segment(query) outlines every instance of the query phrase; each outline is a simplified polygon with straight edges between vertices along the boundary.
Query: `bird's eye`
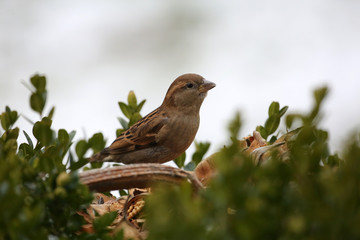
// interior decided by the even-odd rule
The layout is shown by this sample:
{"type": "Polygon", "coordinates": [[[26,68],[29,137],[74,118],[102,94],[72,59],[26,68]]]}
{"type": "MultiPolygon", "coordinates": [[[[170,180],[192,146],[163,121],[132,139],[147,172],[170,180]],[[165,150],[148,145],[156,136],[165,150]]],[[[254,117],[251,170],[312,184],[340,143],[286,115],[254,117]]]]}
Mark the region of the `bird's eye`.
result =
{"type": "Polygon", "coordinates": [[[191,83],[189,83],[185,86],[187,86],[187,88],[193,88],[194,85],[191,83]]]}

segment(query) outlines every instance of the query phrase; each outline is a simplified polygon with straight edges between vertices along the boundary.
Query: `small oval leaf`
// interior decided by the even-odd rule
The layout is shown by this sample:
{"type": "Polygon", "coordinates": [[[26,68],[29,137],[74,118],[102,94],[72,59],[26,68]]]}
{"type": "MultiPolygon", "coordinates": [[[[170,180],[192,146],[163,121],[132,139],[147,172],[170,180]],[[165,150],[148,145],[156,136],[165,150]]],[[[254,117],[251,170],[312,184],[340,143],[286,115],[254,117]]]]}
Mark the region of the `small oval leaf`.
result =
{"type": "Polygon", "coordinates": [[[180,156],[173,160],[176,165],[180,168],[182,168],[184,165],[186,157],[186,152],[184,152],[184,153],[180,155],[180,156]]]}
{"type": "Polygon", "coordinates": [[[45,91],[46,87],[46,78],[47,77],[43,76],[37,74],[31,77],[30,81],[34,87],[35,87],[38,92],[42,92],[45,91]]]}
{"type": "Polygon", "coordinates": [[[76,144],[75,151],[79,159],[83,158],[83,157],[89,148],[87,142],[85,140],[81,140],[76,144]]]}
{"type": "Polygon", "coordinates": [[[105,141],[102,133],[95,133],[88,141],[88,146],[93,149],[94,152],[98,152],[102,150],[105,147],[106,141],[105,141]]]}
{"type": "Polygon", "coordinates": [[[52,122],[49,118],[45,117],[40,121],[36,122],[33,128],[33,134],[38,141],[39,141],[42,146],[47,146],[52,142],[53,138],[53,132],[50,127],[52,122]]]}
{"type": "Polygon", "coordinates": [[[69,144],[70,140],[69,134],[68,134],[66,130],[62,129],[59,129],[58,134],[58,138],[59,142],[65,145],[65,146],[69,144]]]}
{"type": "Polygon", "coordinates": [[[132,108],[136,110],[137,106],[137,99],[135,94],[134,91],[130,91],[128,95],[128,105],[132,108]]]}
{"type": "Polygon", "coordinates": [[[278,127],[280,123],[280,118],[279,114],[275,114],[271,115],[266,121],[265,124],[265,126],[264,126],[268,135],[269,135],[275,132],[278,127]]]}
{"type": "Polygon", "coordinates": [[[278,114],[279,113],[279,109],[280,107],[279,103],[274,101],[274,102],[271,103],[269,107],[268,113],[269,117],[275,114],[278,114]]]}
{"type": "Polygon", "coordinates": [[[1,121],[1,125],[4,130],[8,130],[10,127],[10,120],[9,115],[5,112],[0,115],[1,121]]]}
{"type": "Polygon", "coordinates": [[[37,112],[41,115],[44,107],[45,105],[45,100],[42,95],[43,94],[37,93],[33,93],[30,98],[30,105],[33,110],[37,112]]]}

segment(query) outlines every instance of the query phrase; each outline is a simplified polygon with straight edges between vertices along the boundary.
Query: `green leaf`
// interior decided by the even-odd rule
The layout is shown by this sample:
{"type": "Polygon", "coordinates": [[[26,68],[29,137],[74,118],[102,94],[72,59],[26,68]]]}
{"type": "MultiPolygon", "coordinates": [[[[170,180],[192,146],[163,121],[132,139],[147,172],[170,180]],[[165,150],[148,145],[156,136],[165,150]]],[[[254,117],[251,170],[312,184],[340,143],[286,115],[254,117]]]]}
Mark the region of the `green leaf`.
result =
{"type": "Polygon", "coordinates": [[[124,130],[125,128],[125,130],[129,128],[128,123],[124,118],[119,117],[118,119],[120,123],[123,128],[124,130]]]}
{"type": "Polygon", "coordinates": [[[269,143],[272,144],[277,140],[277,137],[274,135],[270,138],[269,143]]]}
{"type": "Polygon", "coordinates": [[[29,145],[31,148],[32,150],[34,147],[33,143],[29,135],[23,130],[23,132],[27,140],[29,145]]]}
{"type": "Polygon", "coordinates": [[[321,105],[320,104],[324,99],[328,93],[328,89],[327,87],[323,87],[323,88],[316,89],[314,92],[314,97],[317,105],[321,105]]]}
{"type": "Polygon", "coordinates": [[[83,157],[89,148],[88,144],[85,140],[81,140],[76,144],[75,151],[79,159],[83,157]]]}
{"type": "Polygon", "coordinates": [[[47,116],[51,119],[52,119],[55,111],[55,107],[52,107],[47,116]]]}
{"type": "Polygon", "coordinates": [[[180,155],[180,156],[173,160],[176,165],[180,168],[182,168],[184,165],[186,157],[186,152],[184,152],[184,153],[180,155]]]}
{"type": "Polygon", "coordinates": [[[146,101],[147,100],[144,100],[140,102],[136,109],[136,112],[140,112],[142,108],[146,101]]]}
{"type": "Polygon", "coordinates": [[[125,196],[128,195],[128,192],[123,189],[120,189],[119,192],[120,197],[121,196],[125,196]]]}
{"type": "Polygon", "coordinates": [[[208,142],[199,142],[201,143],[195,142],[196,151],[195,152],[192,157],[192,160],[195,164],[197,166],[201,160],[202,160],[204,155],[205,155],[209,148],[210,147],[210,143],[208,142]]]}
{"type": "Polygon", "coordinates": [[[72,155],[69,155],[70,159],[70,166],[69,168],[71,171],[75,171],[81,168],[87,164],[89,162],[88,159],[84,158],[82,158],[78,161],[75,162],[72,155]]]}
{"type": "Polygon", "coordinates": [[[90,165],[91,165],[91,169],[100,168],[102,167],[103,163],[104,162],[91,162],[90,165]]]}
{"type": "Polygon", "coordinates": [[[256,131],[258,131],[263,138],[266,139],[267,139],[267,138],[269,134],[268,135],[267,130],[262,126],[260,125],[256,127],[256,131]]]}
{"type": "Polygon", "coordinates": [[[238,111],[235,115],[234,119],[230,122],[228,129],[229,129],[231,139],[234,141],[237,139],[241,126],[241,121],[239,112],[238,111]]]}
{"type": "Polygon", "coordinates": [[[274,101],[274,102],[271,103],[269,107],[268,114],[269,117],[275,114],[278,114],[279,113],[279,109],[280,107],[279,103],[274,101]]]}
{"type": "Polygon", "coordinates": [[[93,222],[93,225],[95,232],[100,233],[106,232],[109,230],[105,229],[110,225],[111,225],[113,221],[114,221],[117,216],[117,212],[115,211],[104,214],[100,217],[96,218],[93,222]]]}
{"type": "Polygon", "coordinates": [[[128,104],[131,108],[136,109],[137,107],[137,99],[135,94],[134,91],[130,91],[128,95],[128,104]]]}
{"type": "Polygon", "coordinates": [[[11,111],[11,110],[7,105],[6,108],[6,113],[9,115],[10,125],[16,124],[14,123],[17,121],[18,117],[18,115],[16,111],[11,111]]]}
{"type": "Polygon", "coordinates": [[[126,239],[124,237],[124,229],[121,229],[113,235],[111,240],[122,240],[126,239]]]}
{"type": "Polygon", "coordinates": [[[103,134],[101,133],[95,133],[88,141],[88,146],[93,149],[94,152],[98,152],[105,148],[106,141],[104,139],[103,134]]]}
{"type": "Polygon", "coordinates": [[[6,130],[10,129],[11,126],[14,125],[18,118],[18,115],[16,111],[11,111],[11,110],[7,105],[5,108],[5,112],[4,112],[0,115],[1,123],[3,129],[6,130]]]}
{"type": "Polygon", "coordinates": [[[33,110],[37,112],[41,115],[45,105],[46,99],[46,93],[42,93],[36,92],[32,94],[30,98],[30,105],[33,110]]]}
{"type": "Polygon", "coordinates": [[[69,134],[70,141],[72,141],[76,134],[76,131],[71,131],[69,134]]]}
{"type": "Polygon", "coordinates": [[[43,154],[43,156],[49,159],[51,159],[51,162],[54,162],[56,164],[57,168],[58,169],[62,169],[63,172],[65,169],[62,163],[62,158],[59,153],[59,149],[58,147],[54,145],[49,145],[45,150],[43,154]]]}
{"type": "Polygon", "coordinates": [[[32,84],[38,92],[44,92],[46,88],[46,80],[45,76],[42,76],[37,74],[33,76],[32,76],[30,80],[32,84]]]}
{"type": "Polygon", "coordinates": [[[283,106],[285,107],[281,108],[279,112],[281,118],[287,111],[288,109],[288,106],[283,106]]]}
{"type": "Polygon", "coordinates": [[[309,118],[303,118],[307,121],[313,122],[319,115],[320,106],[322,103],[328,92],[328,88],[327,87],[323,87],[325,88],[316,89],[313,94],[314,94],[315,101],[315,105],[311,111],[308,117],[309,118]]]}
{"type": "Polygon", "coordinates": [[[53,133],[50,127],[51,127],[52,121],[48,117],[44,117],[41,121],[36,122],[33,128],[33,134],[38,141],[39,141],[42,146],[47,146],[52,142],[53,138],[53,133]]]}
{"type": "Polygon", "coordinates": [[[124,103],[122,102],[118,102],[118,104],[121,110],[125,116],[129,119],[130,119],[131,115],[131,111],[128,106],[124,103]]]}
{"type": "Polygon", "coordinates": [[[195,167],[196,169],[196,164],[192,161],[190,162],[189,163],[185,165],[184,170],[189,171],[194,171],[195,167]]]}
{"type": "Polygon", "coordinates": [[[67,145],[70,143],[70,137],[66,130],[62,129],[59,129],[58,134],[58,138],[59,142],[66,146],[67,145]]]}
{"type": "Polygon", "coordinates": [[[72,151],[69,151],[68,155],[68,159],[65,165],[68,166],[68,164],[71,169],[71,165],[75,162],[72,151]]]}
{"type": "Polygon", "coordinates": [[[15,128],[13,129],[8,130],[7,134],[5,135],[7,135],[6,140],[12,140],[10,139],[17,140],[19,133],[19,128],[15,128]]]}
{"type": "Polygon", "coordinates": [[[11,126],[10,121],[9,115],[5,112],[0,115],[2,128],[5,130],[8,130],[10,127],[11,126]]]}
{"type": "Polygon", "coordinates": [[[268,135],[269,135],[275,132],[277,129],[280,123],[280,115],[278,114],[273,114],[275,115],[271,115],[266,121],[264,126],[268,135]]]}
{"type": "Polygon", "coordinates": [[[28,161],[31,157],[32,156],[34,155],[33,146],[32,148],[29,144],[23,143],[19,146],[19,151],[22,151],[23,154],[28,161]]]}

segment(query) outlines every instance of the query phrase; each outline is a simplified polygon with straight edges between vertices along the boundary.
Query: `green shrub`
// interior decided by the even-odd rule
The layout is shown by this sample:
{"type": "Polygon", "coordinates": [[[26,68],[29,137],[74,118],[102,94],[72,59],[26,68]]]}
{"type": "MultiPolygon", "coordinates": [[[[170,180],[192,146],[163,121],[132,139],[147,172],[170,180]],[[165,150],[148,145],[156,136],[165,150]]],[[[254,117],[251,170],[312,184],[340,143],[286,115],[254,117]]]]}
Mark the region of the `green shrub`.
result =
{"type": "MultiPolygon", "coordinates": [[[[336,155],[332,155],[328,147],[328,132],[318,128],[321,106],[328,89],[322,88],[314,92],[314,105],[308,113],[286,115],[285,123],[289,130],[295,121],[302,125],[296,138],[288,144],[288,161],[281,161],[274,152],[272,159],[259,167],[240,147],[237,140],[242,123],[238,113],[229,126],[230,144],[222,149],[215,157],[218,173],[207,188],[195,193],[193,188],[186,182],[179,186],[163,185],[154,189],[146,204],[147,214],[146,226],[150,229],[149,239],[360,239],[360,205],[360,144],[359,135],[353,134],[345,144],[341,158],[336,155]]],[[[81,169],[99,168],[103,163],[95,163],[85,166],[88,162],[87,156],[104,148],[105,142],[102,133],[97,133],[88,139],[80,139],[75,145],[72,140],[77,132],[63,129],[55,130],[51,127],[55,107],[50,108],[48,114],[44,114],[47,99],[46,80],[44,76],[35,75],[30,79],[31,85],[30,107],[39,114],[39,120],[33,124],[32,132],[21,131],[15,125],[19,115],[8,107],[0,116],[1,127],[0,138],[0,239],[122,239],[122,231],[112,236],[106,228],[117,215],[111,212],[93,222],[95,233],[83,233],[80,228],[86,221],[76,213],[87,207],[93,198],[87,187],[80,183],[77,172],[81,169]],[[18,144],[18,134],[25,134],[26,142],[18,144]]],[[[280,134],[276,131],[288,107],[280,108],[279,103],[273,102],[269,108],[269,116],[264,125],[256,127],[260,134],[272,144],[280,134]]],[[[138,104],[135,94],[130,92],[127,104],[119,101],[119,106],[127,119],[119,118],[122,129],[117,130],[118,135],[141,117],[140,112],[145,100],[138,104]]],[[[209,147],[209,143],[196,143],[196,150],[189,163],[185,164],[185,153],[174,161],[178,167],[191,171],[200,162],[209,147]]]]}
{"type": "MultiPolygon", "coordinates": [[[[360,221],[360,144],[358,136],[351,136],[349,142],[344,145],[344,153],[341,161],[337,155],[330,155],[327,142],[328,133],[318,128],[319,114],[323,100],[327,92],[327,88],[316,90],[314,94],[315,102],[313,107],[309,113],[288,115],[286,119],[287,126],[291,127],[294,120],[302,122],[302,127],[297,137],[293,142],[289,142],[289,159],[285,161],[278,160],[276,153],[267,163],[260,167],[255,165],[253,160],[246,155],[234,138],[237,134],[241,124],[238,115],[230,125],[230,134],[233,138],[232,144],[222,149],[215,159],[219,172],[208,187],[198,194],[194,194],[188,182],[181,186],[162,186],[154,191],[147,204],[147,209],[149,214],[148,221],[150,232],[149,239],[283,239],[360,239],[360,229],[358,225],[360,221]]],[[[268,134],[274,133],[273,128],[268,134]]]]}
{"type": "Polygon", "coordinates": [[[75,132],[68,132],[63,129],[56,131],[52,128],[52,118],[55,108],[51,108],[48,115],[43,116],[47,96],[46,85],[46,80],[44,76],[35,75],[31,78],[29,87],[32,91],[30,99],[30,107],[39,114],[40,120],[34,123],[32,133],[37,142],[33,143],[28,133],[24,131],[20,132],[19,128],[13,126],[19,116],[7,106],[0,118],[3,131],[0,131],[0,239],[105,239],[111,236],[102,230],[107,224],[97,224],[98,233],[91,234],[81,233],[81,226],[86,222],[76,212],[85,208],[91,203],[93,197],[86,186],[80,183],[76,170],[88,162],[84,155],[90,149],[97,151],[103,148],[105,144],[102,134],[98,133],[88,140],[80,140],[76,145],[76,159],[70,149],[75,132]],[[20,133],[25,135],[27,142],[19,145],[17,140],[20,133]]]}

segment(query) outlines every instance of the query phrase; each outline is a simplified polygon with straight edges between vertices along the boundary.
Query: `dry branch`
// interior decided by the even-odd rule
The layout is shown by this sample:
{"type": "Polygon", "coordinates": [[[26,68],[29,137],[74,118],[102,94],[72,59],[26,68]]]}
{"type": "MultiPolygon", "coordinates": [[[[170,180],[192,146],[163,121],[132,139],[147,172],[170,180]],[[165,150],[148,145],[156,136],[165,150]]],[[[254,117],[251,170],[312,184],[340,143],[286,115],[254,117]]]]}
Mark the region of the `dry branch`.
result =
{"type": "Polygon", "coordinates": [[[191,172],[165,165],[152,163],[148,164],[132,164],[102,169],[97,169],[86,171],[80,174],[80,178],[81,182],[89,186],[90,189],[95,191],[102,192],[121,189],[140,188],[146,188],[157,182],[179,183],[183,181],[190,181],[195,188],[198,189],[202,188],[202,185],[196,177],[191,172]]]}

